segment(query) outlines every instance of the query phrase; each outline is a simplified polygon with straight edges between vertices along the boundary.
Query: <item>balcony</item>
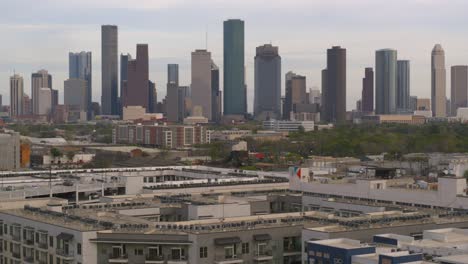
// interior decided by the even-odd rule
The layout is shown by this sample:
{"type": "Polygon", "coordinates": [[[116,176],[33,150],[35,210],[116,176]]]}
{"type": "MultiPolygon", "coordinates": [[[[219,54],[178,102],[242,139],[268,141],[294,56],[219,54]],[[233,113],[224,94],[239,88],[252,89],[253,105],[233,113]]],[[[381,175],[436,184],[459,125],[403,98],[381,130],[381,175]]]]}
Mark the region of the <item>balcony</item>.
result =
{"type": "Polygon", "coordinates": [[[56,254],[61,258],[65,260],[73,260],[75,256],[74,251],[69,249],[68,250],[60,248],[57,248],[56,250],[56,254]]]}
{"type": "Polygon", "coordinates": [[[19,252],[12,252],[12,257],[16,259],[21,259],[21,253],[19,252]]]}
{"type": "Polygon", "coordinates": [[[46,242],[39,241],[37,245],[39,249],[47,250],[48,248],[48,243],[46,242]]]}
{"type": "Polygon", "coordinates": [[[188,264],[187,257],[188,256],[173,256],[169,255],[168,257],[167,264],[188,264]]]}
{"type": "Polygon", "coordinates": [[[235,255],[233,256],[227,256],[227,257],[223,255],[224,256],[219,256],[215,257],[215,264],[229,264],[244,263],[244,260],[235,255]]]}
{"type": "Polygon", "coordinates": [[[34,256],[26,256],[23,258],[24,262],[29,263],[34,263],[34,256]]]}
{"type": "Polygon", "coordinates": [[[128,259],[128,255],[126,254],[110,254],[109,256],[108,263],[129,263],[128,259]]]}
{"type": "Polygon", "coordinates": [[[18,231],[18,233],[13,233],[11,236],[12,240],[17,242],[21,242],[21,235],[18,231]]]}
{"type": "Polygon", "coordinates": [[[165,263],[164,258],[162,255],[148,254],[145,259],[145,264],[163,264],[165,263]]]}
{"type": "Polygon", "coordinates": [[[27,246],[34,246],[34,239],[32,238],[27,238],[24,240],[24,244],[27,246]]]}
{"type": "Polygon", "coordinates": [[[264,250],[262,251],[258,251],[254,252],[254,260],[259,262],[271,260],[273,259],[273,252],[270,250],[264,250]]]}

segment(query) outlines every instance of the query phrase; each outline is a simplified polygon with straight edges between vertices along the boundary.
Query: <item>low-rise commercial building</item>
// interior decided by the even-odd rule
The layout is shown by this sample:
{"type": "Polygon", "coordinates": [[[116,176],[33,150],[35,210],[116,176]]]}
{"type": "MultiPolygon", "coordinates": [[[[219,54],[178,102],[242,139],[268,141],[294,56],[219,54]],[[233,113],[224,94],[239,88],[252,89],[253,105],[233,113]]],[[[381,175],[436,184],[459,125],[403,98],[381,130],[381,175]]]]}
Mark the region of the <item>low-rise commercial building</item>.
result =
{"type": "Polygon", "coordinates": [[[307,132],[308,131],[313,131],[315,127],[314,125],[314,121],[293,121],[279,120],[275,120],[271,119],[263,122],[263,128],[267,130],[281,131],[285,131],[289,132],[298,131],[302,129],[307,132]]]}

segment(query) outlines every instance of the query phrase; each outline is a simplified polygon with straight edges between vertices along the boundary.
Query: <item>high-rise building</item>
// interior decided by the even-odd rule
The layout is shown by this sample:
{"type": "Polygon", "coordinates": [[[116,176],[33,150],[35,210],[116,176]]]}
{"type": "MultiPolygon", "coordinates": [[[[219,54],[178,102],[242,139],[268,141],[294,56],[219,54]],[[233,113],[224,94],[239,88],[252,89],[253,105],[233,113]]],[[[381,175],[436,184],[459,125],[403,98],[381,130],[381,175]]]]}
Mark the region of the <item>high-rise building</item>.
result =
{"type": "Polygon", "coordinates": [[[316,104],[321,105],[322,98],[321,91],[317,88],[319,87],[314,87],[309,89],[309,103],[312,104],[316,104]]]}
{"type": "Polygon", "coordinates": [[[167,67],[167,71],[168,75],[167,79],[167,83],[174,83],[178,85],[179,83],[179,65],[177,64],[168,64],[167,67]]]}
{"type": "Polygon", "coordinates": [[[156,86],[154,82],[150,81],[148,81],[148,112],[151,113],[157,113],[156,107],[157,103],[157,95],[156,86]]]}
{"type": "Polygon", "coordinates": [[[298,75],[290,71],[286,75],[286,92],[285,101],[283,109],[283,119],[287,120],[291,119],[291,114],[296,112],[296,106],[301,105],[307,104],[308,102],[307,94],[306,89],[306,77],[304,76],[298,75]]]}
{"type": "Polygon", "coordinates": [[[141,106],[145,108],[148,113],[149,111],[149,69],[148,44],[137,44],[136,59],[128,61],[128,80],[124,82],[124,86],[122,98],[122,107],[133,106],[141,106]]]}
{"type": "Polygon", "coordinates": [[[52,105],[52,89],[48,88],[40,88],[38,92],[38,106],[39,106],[37,115],[48,115],[51,113],[52,105]]]}
{"type": "Polygon", "coordinates": [[[212,102],[212,121],[214,122],[218,122],[221,120],[222,112],[221,105],[222,107],[222,94],[220,90],[219,83],[220,78],[219,77],[219,68],[212,60],[211,65],[211,84],[212,96],[211,94],[212,102]]]}
{"type": "Polygon", "coordinates": [[[23,99],[23,115],[31,115],[32,113],[32,101],[30,97],[26,94],[24,94],[23,99]]]}
{"type": "Polygon", "coordinates": [[[456,116],[458,108],[463,107],[468,107],[468,66],[464,65],[451,66],[451,108],[450,106],[452,116],[456,116]]]}
{"type": "Polygon", "coordinates": [[[120,57],[120,97],[122,97],[123,93],[124,81],[125,83],[128,79],[128,62],[133,59],[132,58],[130,54],[121,54],[120,57]]]}
{"type": "Polygon", "coordinates": [[[328,76],[327,69],[323,69],[321,72],[321,90],[322,96],[321,107],[321,121],[324,121],[323,113],[327,107],[327,103],[325,99],[323,99],[327,97],[327,90],[328,92],[327,85],[327,81],[328,76]]]}
{"type": "Polygon", "coordinates": [[[410,60],[397,60],[397,86],[396,105],[398,112],[408,112],[410,109],[410,101],[409,103],[410,97],[410,60]]]}
{"type": "Polygon", "coordinates": [[[431,59],[431,100],[433,116],[438,117],[445,117],[447,113],[446,112],[446,80],[445,57],[445,53],[440,44],[436,44],[432,50],[431,59]]]}
{"type": "Polygon", "coordinates": [[[417,110],[417,106],[418,98],[417,96],[410,96],[410,110],[414,112],[415,111],[417,110]]]}
{"type": "Polygon", "coordinates": [[[13,117],[19,116],[23,115],[23,106],[24,88],[24,84],[23,77],[17,74],[14,74],[14,75],[10,77],[10,116],[13,117]]]}
{"type": "Polygon", "coordinates": [[[255,65],[255,75],[254,114],[256,118],[264,119],[268,118],[276,119],[280,117],[281,113],[281,58],[278,53],[278,48],[269,44],[265,44],[256,48],[255,65]]]}
{"type": "Polygon", "coordinates": [[[20,145],[20,134],[17,132],[13,132],[9,133],[0,133],[0,153],[1,157],[0,160],[0,171],[5,171],[16,170],[20,169],[21,154],[20,145]]]}
{"type": "Polygon", "coordinates": [[[51,108],[52,114],[55,109],[55,108],[59,103],[59,91],[55,89],[51,89],[51,108]]]}
{"type": "Polygon", "coordinates": [[[205,50],[197,50],[191,54],[191,87],[192,109],[195,109],[196,107],[200,107],[202,111],[202,116],[208,118],[211,122],[212,118],[212,97],[211,76],[212,62],[211,57],[211,53],[205,50]]]}
{"type": "Polygon", "coordinates": [[[52,89],[52,76],[46,71],[48,70],[40,70],[36,73],[33,73],[31,78],[31,82],[32,110],[32,114],[37,115],[39,115],[39,90],[42,88],[47,88],[52,89]]]}
{"type": "Polygon", "coordinates": [[[114,25],[103,25],[101,29],[101,53],[102,59],[101,63],[102,71],[101,70],[102,78],[101,114],[105,115],[115,115],[119,113],[118,104],[118,34],[118,28],[114,25]]]}
{"type": "Polygon", "coordinates": [[[173,122],[181,122],[184,118],[181,114],[179,110],[180,105],[179,94],[179,88],[177,84],[173,82],[167,84],[166,101],[166,117],[168,121],[173,122]]]}
{"type": "Polygon", "coordinates": [[[375,113],[379,115],[386,114],[392,114],[396,113],[396,102],[397,74],[397,51],[392,49],[382,49],[376,51],[376,63],[375,68],[376,72],[376,76],[375,109],[375,113]]]}
{"type": "Polygon", "coordinates": [[[90,119],[92,118],[92,58],[92,53],[83,51],[78,53],[69,53],[69,79],[81,79],[87,82],[86,86],[87,88],[86,97],[87,107],[86,105],[87,118],[90,119]]]}
{"type": "Polygon", "coordinates": [[[322,119],[328,122],[342,122],[346,121],[346,49],[342,48],[339,46],[335,46],[327,50],[327,82],[326,90],[327,90],[322,99],[325,103],[322,109],[322,119]]]}
{"type": "Polygon", "coordinates": [[[68,79],[64,81],[64,105],[74,108],[81,112],[86,112],[88,105],[88,101],[87,91],[88,93],[87,85],[87,81],[83,79],[78,79],[68,79]]]}
{"type": "Polygon", "coordinates": [[[237,19],[231,19],[224,22],[224,81],[224,115],[246,115],[247,104],[245,78],[244,47],[244,21],[237,19]]]}
{"type": "Polygon", "coordinates": [[[365,75],[362,82],[363,87],[362,90],[361,107],[361,111],[369,113],[374,111],[374,74],[372,66],[367,68],[365,68],[365,75]]]}

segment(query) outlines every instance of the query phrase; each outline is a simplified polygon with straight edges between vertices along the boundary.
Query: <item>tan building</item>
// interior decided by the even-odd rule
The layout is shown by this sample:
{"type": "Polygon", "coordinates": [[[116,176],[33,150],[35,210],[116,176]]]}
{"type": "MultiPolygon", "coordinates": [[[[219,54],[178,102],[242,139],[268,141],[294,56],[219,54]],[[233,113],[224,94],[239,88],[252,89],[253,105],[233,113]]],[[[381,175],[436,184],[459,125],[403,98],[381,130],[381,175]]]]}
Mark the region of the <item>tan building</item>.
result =
{"type": "Polygon", "coordinates": [[[417,101],[416,106],[416,110],[427,111],[431,110],[431,99],[427,98],[418,98],[417,101]]]}
{"type": "Polygon", "coordinates": [[[431,63],[431,97],[433,116],[436,117],[446,117],[446,79],[445,58],[445,54],[440,44],[436,44],[432,50],[431,63]]]}
{"type": "MultiPolygon", "coordinates": [[[[192,52],[191,73],[191,78],[192,104],[194,110],[198,105],[202,111],[201,115],[209,119],[207,120],[212,120],[212,116],[211,75],[211,53],[205,50],[197,50],[194,52],[192,52]]],[[[192,111],[192,116],[194,116],[193,109],[192,111]]]]}
{"type": "Polygon", "coordinates": [[[38,92],[38,99],[37,101],[38,105],[37,112],[34,114],[41,115],[49,115],[51,111],[52,105],[52,90],[49,88],[40,88],[38,92]]]}
{"type": "Polygon", "coordinates": [[[19,133],[14,132],[10,133],[0,134],[0,171],[5,170],[16,170],[20,168],[20,159],[21,161],[20,154],[21,154],[20,147],[20,137],[19,133]]]}
{"type": "Polygon", "coordinates": [[[147,113],[145,108],[141,106],[127,106],[123,108],[123,120],[158,120],[163,118],[163,114],[159,113],[147,113]]]}
{"type": "Polygon", "coordinates": [[[47,88],[52,89],[52,77],[48,72],[47,70],[41,70],[36,73],[33,73],[31,79],[31,90],[32,110],[32,114],[36,115],[40,115],[40,107],[41,103],[39,102],[40,98],[40,92],[41,88],[47,88]]]}
{"type": "Polygon", "coordinates": [[[423,124],[426,122],[426,118],[424,116],[414,115],[374,115],[370,116],[363,116],[361,120],[365,123],[377,123],[375,124],[392,123],[402,124],[419,125],[423,124]]]}

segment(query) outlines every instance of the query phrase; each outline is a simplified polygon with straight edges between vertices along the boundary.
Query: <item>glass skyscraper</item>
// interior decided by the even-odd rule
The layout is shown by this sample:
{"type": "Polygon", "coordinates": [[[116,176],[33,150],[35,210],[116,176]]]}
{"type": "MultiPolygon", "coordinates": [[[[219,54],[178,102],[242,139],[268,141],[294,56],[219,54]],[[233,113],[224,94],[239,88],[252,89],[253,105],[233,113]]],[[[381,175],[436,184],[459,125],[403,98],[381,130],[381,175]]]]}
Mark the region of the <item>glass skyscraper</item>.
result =
{"type": "Polygon", "coordinates": [[[375,102],[376,106],[375,113],[378,114],[396,114],[396,99],[397,91],[396,93],[397,83],[397,51],[392,49],[383,49],[376,51],[376,77],[376,85],[375,102]]]}
{"type": "Polygon", "coordinates": [[[86,110],[88,119],[91,119],[92,111],[92,53],[83,51],[78,53],[74,53],[70,52],[69,55],[69,79],[80,79],[86,81],[86,110]]]}
{"type": "Polygon", "coordinates": [[[244,45],[244,21],[237,19],[231,19],[224,22],[224,99],[224,115],[245,115],[247,111],[247,104],[245,80],[244,45]]]}

